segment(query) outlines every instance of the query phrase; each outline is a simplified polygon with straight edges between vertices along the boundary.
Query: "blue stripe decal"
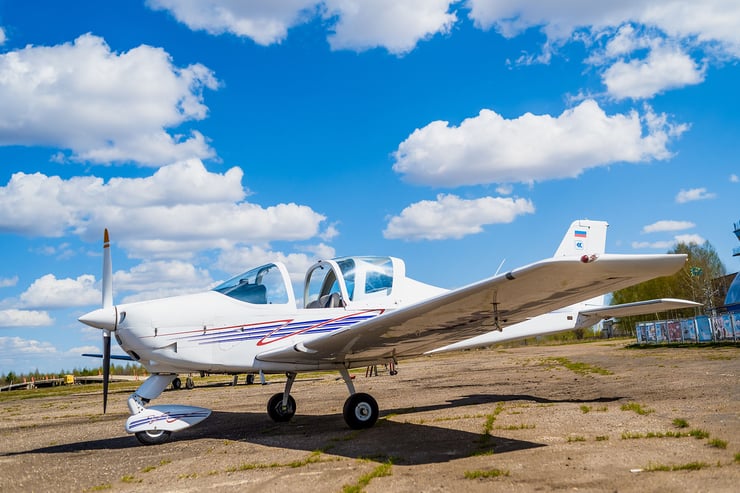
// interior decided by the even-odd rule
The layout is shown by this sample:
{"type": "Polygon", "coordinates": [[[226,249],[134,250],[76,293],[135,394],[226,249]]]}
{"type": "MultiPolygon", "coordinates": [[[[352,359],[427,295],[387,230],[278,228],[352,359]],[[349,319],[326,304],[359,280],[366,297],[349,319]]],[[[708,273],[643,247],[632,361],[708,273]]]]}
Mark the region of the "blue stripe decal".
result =
{"type": "Polygon", "coordinates": [[[209,332],[184,337],[185,340],[191,340],[201,345],[208,345],[212,344],[268,338],[268,340],[286,337],[299,331],[303,335],[314,335],[327,333],[356,324],[360,322],[374,318],[376,314],[369,315],[363,314],[336,319],[323,319],[284,323],[269,322],[262,325],[253,325],[222,330],[217,333],[209,332]]]}

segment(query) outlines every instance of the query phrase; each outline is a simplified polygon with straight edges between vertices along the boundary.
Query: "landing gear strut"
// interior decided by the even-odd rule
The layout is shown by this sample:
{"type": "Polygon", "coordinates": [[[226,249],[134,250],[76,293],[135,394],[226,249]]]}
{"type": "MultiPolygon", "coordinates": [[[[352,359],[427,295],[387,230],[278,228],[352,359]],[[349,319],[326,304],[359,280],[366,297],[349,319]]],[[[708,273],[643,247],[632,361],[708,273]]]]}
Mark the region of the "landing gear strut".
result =
{"type": "Polygon", "coordinates": [[[268,414],[273,421],[280,422],[285,422],[290,421],[294,415],[296,410],[296,404],[294,398],[290,395],[290,391],[297,374],[293,372],[286,373],[288,379],[283,393],[278,393],[272,396],[268,402],[267,407],[268,414]]]}
{"type": "MultiPolygon", "coordinates": [[[[375,399],[368,394],[356,392],[348,370],[344,367],[339,370],[342,377],[346,384],[350,394],[343,407],[343,417],[349,428],[357,430],[370,428],[376,423],[379,416],[379,408],[375,399]]],[[[296,410],[296,404],[294,398],[289,394],[296,377],[295,372],[288,372],[284,392],[273,395],[269,400],[267,406],[267,413],[274,422],[286,422],[291,420],[296,410]]]]}

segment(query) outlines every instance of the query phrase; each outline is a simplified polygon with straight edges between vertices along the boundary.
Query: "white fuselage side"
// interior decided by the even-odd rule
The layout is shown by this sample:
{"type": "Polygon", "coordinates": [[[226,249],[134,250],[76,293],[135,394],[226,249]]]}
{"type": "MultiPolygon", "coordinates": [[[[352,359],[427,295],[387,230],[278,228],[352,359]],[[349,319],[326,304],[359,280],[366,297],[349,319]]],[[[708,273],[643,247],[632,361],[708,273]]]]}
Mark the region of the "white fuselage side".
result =
{"type": "MultiPolygon", "coordinates": [[[[235,373],[258,371],[314,370],[323,368],[318,362],[311,367],[286,368],[284,364],[277,368],[254,358],[260,352],[298,344],[305,339],[345,328],[383,313],[387,309],[365,309],[351,310],[344,308],[299,309],[285,305],[255,305],[238,301],[214,291],[196,294],[117,306],[120,319],[115,334],[122,348],[154,373],[197,371],[235,373]]],[[[327,364],[325,368],[336,368],[335,364],[327,364]]]]}

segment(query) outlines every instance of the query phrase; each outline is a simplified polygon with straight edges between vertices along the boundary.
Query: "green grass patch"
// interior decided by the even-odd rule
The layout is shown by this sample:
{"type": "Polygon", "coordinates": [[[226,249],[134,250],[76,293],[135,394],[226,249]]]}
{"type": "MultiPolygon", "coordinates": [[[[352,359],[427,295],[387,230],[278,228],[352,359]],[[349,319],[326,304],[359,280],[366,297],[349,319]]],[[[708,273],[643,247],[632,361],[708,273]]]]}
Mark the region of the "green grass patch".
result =
{"type": "Polygon", "coordinates": [[[698,429],[693,429],[688,432],[689,436],[691,436],[698,439],[702,439],[709,438],[710,434],[704,430],[698,429]]]}
{"type": "Polygon", "coordinates": [[[103,484],[97,485],[92,487],[85,491],[101,491],[108,490],[112,489],[112,484],[108,483],[103,484]]]}
{"type": "Polygon", "coordinates": [[[677,418],[673,420],[672,424],[677,428],[687,428],[689,425],[687,421],[687,420],[681,418],[677,418]]]}
{"type": "Polygon", "coordinates": [[[498,415],[503,411],[504,407],[504,403],[498,402],[493,412],[485,416],[485,420],[483,428],[483,432],[481,436],[477,441],[481,447],[487,447],[487,446],[491,439],[491,432],[493,429],[494,423],[498,415]]]}
{"type": "Polygon", "coordinates": [[[509,470],[492,469],[490,470],[485,470],[465,471],[464,476],[467,479],[475,480],[476,479],[483,479],[509,476],[509,470]]]}
{"type": "Polygon", "coordinates": [[[638,403],[634,402],[630,402],[622,405],[621,408],[622,411],[632,411],[640,415],[648,415],[654,412],[654,409],[644,408],[638,403]]]}
{"type": "Polygon", "coordinates": [[[544,364],[556,363],[578,374],[585,375],[594,373],[604,375],[612,375],[611,371],[592,365],[585,363],[571,361],[567,358],[563,357],[550,357],[543,360],[544,364]]]}
{"type": "Polygon", "coordinates": [[[375,478],[384,477],[392,475],[392,467],[393,463],[392,459],[390,459],[377,467],[372,471],[363,475],[359,478],[356,484],[352,485],[346,485],[342,488],[343,493],[361,493],[366,486],[375,478]]]}
{"type": "Polygon", "coordinates": [[[672,465],[652,464],[642,470],[647,472],[662,471],[691,471],[698,470],[710,467],[707,463],[697,461],[684,464],[672,465]]]}
{"type": "Polygon", "coordinates": [[[740,463],[740,452],[734,454],[734,460],[736,463],[740,463]]]}
{"type": "MultiPolygon", "coordinates": [[[[675,431],[669,431],[661,432],[663,431],[642,433],[623,432],[621,436],[622,439],[632,439],[655,438],[680,438],[693,437],[699,439],[707,438],[710,436],[708,432],[698,429],[694,429],[687,432],[675,431]]],[[[721,448],[725,448],[727,444],[725,443],[725,447],[719,447],[721,448]]],[[[717,441],[722,442],[722,439],[717,441]]]]}
{"type": "Polygon", "coordinates": [[[581,405],[580,408],[581,412],[585,414],[590,412],[592,408],[591,406],[583,405],[581,405]]]}
{"type": "Polygon", "coordinates": [[[655,438],[683,438],[691,436],[688,432],[667,431],[665,432],[655,432],[639,433],[623,432],[621,436],[623,440],[624,439],[632,439],[655,438]]]}
{"type": "Polygon", "coordinates": [[[568,443],[575,442],[585,442],[586,440],[586,438],[582,436],[569,436],[567,440],[568,443]]]}
{"type": "Polygon", "coordinates": [[[605,435],[601,436],[597,436],[595,437],[595,441],[607,441],[609,440],[609,436],[608,435],[605,435]]]}
{"type": "Polygon", "coordinates": [[[707,444],[711,447],[722,449],[726,449],[728,444],[728,442],[727,441],[716,438],[714,439],[709,440],[707,444]]]}
{"type": "Polygon", "coordinates": [[[321,462],[321,458],[322,450],[317,450],[312,452],[309,456],[304,459],[284,463],[276,462],[267,464],[245,463],[238,466],[226,469],[226,472],[232,472],[256,470],[276,468],[297,468],[314,463],[321,462]]]}

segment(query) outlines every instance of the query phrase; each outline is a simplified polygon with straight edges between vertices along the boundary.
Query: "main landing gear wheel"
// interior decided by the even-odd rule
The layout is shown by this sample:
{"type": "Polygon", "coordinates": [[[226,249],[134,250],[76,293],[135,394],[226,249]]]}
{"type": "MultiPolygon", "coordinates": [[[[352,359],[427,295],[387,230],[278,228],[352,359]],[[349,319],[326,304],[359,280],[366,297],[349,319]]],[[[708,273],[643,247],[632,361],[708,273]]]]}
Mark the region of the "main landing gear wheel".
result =
{"type": "Polygon", "coordinates": [[[181,389],[182,385],[182,382],[180,378],[178,377],[176,377],[172,380],[171,385],[174,390],[178,390],[181,389]]]}
{"type": "Polygon", "coordinates": [[[350,428],[356,430],[369,428],[373,426],[379,417],[379,409],[376,400],[368,394],[362,393],[357,393],[350,396],[345,402],[343,410],[343,414],[345,421],[350,428]]]}
{"type": "Polygon", "coordinates": [[[170,431],[162,430],[152,430],[150,431],[146,431],[134,433],[139,442],[144,445],[156,445],[164,443],[170,439],[171,433],[170,431]]]}
{"type": "Polygon", "coordinates": [[[282,403],[283,399],[283,393],[277,393],[270,398],[267,405],[267,410],[268,414],[273,421],[280,422],[287,422],[294,416],[296,409],[296,404],[294,398],[289,395],[288,398],[287,406],[284,407],[282,403]]]}
{"type": "Polygon", "coordinates": [[[186,379],[186,383],[185,385],[188,390],[190,390],[194,388],[194,382],[192,378],[193,377],[188,376],[186,379]]]}

